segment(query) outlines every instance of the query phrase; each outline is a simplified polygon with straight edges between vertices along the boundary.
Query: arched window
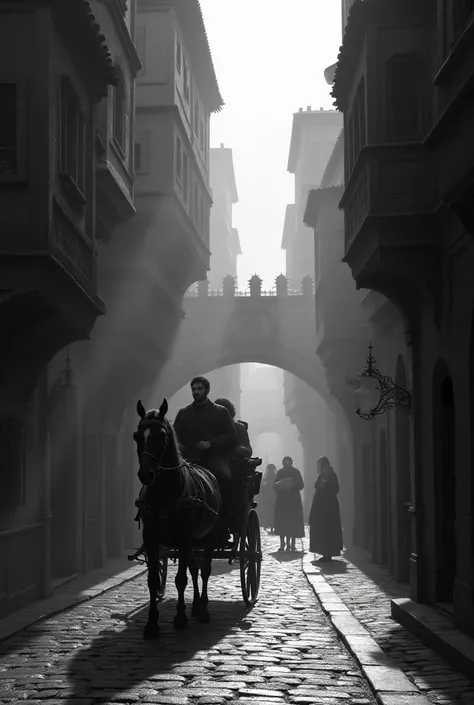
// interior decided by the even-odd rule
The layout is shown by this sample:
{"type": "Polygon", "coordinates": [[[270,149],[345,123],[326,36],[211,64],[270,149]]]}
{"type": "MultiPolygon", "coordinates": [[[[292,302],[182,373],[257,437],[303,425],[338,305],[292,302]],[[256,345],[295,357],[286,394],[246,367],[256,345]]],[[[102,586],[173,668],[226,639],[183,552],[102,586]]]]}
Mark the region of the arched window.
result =
{"type": "Polygon", "coordinates": [[[126,85],[124,75],[121,69],[117,67],[117,81],[113,91],[113,136],[116,142],[120,147],[124,155],[126,151],[126,127],[127,105],[127,98],[126,85]]]}

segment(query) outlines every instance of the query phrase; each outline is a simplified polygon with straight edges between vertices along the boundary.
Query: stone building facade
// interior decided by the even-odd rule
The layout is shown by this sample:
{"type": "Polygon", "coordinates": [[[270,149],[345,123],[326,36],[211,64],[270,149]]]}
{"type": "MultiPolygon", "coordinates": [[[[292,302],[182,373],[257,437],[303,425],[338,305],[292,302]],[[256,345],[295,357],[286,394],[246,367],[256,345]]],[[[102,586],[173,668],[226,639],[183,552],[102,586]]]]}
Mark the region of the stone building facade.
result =
{"type": "Polygon", "coordinates": [[[472,495],[473,462],[472,359],[474,286],[470,274],[473,263],[473,154],[470,127],[474,109],[471,101],[473,70],[472,52],[473,4],[393,0],[389,3],[355,0],[350,9],[335,74],[333,95],[344,116],[344,180],[341,204],[344,211],[344,258],[359,289],[371,290],[365,298],[367,316],[373,321],[392,320],[392,330],[397,339],[390,363],[375,354],[381,368],[412,391],[413,409],[408,419],[399,412],[387,415],[385,436],[372,421],[363,464],[375,474],[369,484],[387,488],[386,465],[398,491],[399,504],[385,502],[373,511],[400,518],[391,540],[405,541],[405,551],[410,553],[408,574],[413,598],[440,606],[452,613],[455,625],[474,633],[472,495]],[[407,506],[411,526],[408,539],[404,539],[406,520],[400,504],[407,506]]]}
{"type": "Polygon", "coordinates": [[[4,285],[0,307],[3,326],[2,369],[1,449],[2,453],[0,536],[2,556],[0,612],[4,614],[32,599],[50,594],[55,585],[76,573],[98,567],[140,541],[133,522],[134,498],[137,487],[132,433],[138,421],[134,409],[138,396],[146,403],[183,313],[181,302],[186,289],[209,269],[209,114],[222,106],[199,3],[71,0],[66,13],[61,3],[30,3],[28,11],[17,12],[11,3],[2,15],[0,52],[6,53],[0,77],[1,103],[7,106],[9,131],[0,139],[1,229],[12,252],[0,257],[4,285]]]}
{"type": "Polygon", "coordinates": [[[73,0],[66,9],[60,3],[30,3],[27,7],[1,2],[0,43],[0,101],[2,113],[2,134],[0,138],[0,229],[2,242],[0,264],[2,285],[0,315],[2,329],[0,387],[1,504],[0,515],[0,615],[51,589],[51,520],[48,418],[55,406],[48,397],[47,363],[62,347],[87,338],[105,307],[98,291],[96,260],[96,189],[95,144],[97,106],[117,80],[110,49],[98,27],[91,4],[73,0]],[[80,57],[83,51],[90,57],[86,65],[80,57]]]}

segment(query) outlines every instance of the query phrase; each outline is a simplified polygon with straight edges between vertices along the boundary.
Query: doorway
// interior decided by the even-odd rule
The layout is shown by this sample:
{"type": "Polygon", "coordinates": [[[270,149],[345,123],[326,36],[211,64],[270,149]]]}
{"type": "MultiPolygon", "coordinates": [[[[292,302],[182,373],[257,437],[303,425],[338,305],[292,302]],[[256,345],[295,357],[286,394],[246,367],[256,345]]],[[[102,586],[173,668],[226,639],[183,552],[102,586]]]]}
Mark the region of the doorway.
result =
{"type": "Polygon", "coordinates": [[[447,367],[444,363],[438,366],[434,387],[434,446],[435,492],[436,558],[436,601],[451,612],[452,608],[456,571],[456,485],[455,462],[455,414],[453,384],[447,367]]]}

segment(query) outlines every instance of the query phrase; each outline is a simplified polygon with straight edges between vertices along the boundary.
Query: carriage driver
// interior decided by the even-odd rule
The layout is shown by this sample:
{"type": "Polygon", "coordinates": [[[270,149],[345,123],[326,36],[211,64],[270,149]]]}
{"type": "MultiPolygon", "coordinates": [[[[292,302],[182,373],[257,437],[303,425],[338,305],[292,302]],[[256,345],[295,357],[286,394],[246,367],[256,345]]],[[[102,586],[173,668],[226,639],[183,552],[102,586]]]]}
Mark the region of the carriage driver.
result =
{"type": "Polygon", "coordinates": [[[229,465],[229,460],[237,444],[237,437],[233,422],[227,410],[209,400],[210,384],[206,377],[194,377],[190,384],[194,402],[179,410],[174,422],[174,429],[177,435],[182,454],[186,460],[198,464],[211,471],[218,481],[222,498],[222,511],[224,517],[228,517],[232,508],[232,500],[234,488],[232,476],[229,465]]]}

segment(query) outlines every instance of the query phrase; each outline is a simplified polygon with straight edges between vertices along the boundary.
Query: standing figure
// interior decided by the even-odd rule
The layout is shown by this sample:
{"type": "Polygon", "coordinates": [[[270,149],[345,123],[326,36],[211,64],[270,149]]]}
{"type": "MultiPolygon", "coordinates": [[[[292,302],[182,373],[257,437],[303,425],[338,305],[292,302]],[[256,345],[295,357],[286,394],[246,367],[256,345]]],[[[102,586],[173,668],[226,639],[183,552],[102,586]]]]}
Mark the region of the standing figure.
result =
{"type": "Polygon", "coordinates": [[[277,494],[275,512],[275,531],[280,537],[280,544],[279,551],[285,550],[285,536],[286,538],[286,550],[296,551],[296,538],[303,538],[305,534],[302,503],[300,494],[304,486],[304,482],[299,470],[293,466],[293,459],[287,455],[283,460],[283,466],[277,473],[274,485],[277,494]]]}
{"type": "Polygon", "coordinates": [[[266,466],[266,468],[260,491],[259,508],[259,516],[263,529],[269,529],[273,534],[274,530],[274,524],[276,500],[276,492],[274,487],[277,471],[276,467],[272,462],[266,466]]]}
{"type": "Polygon", "coordinates": [[[343,549],[343,541],[339,505],[337,495],[340,489],[337,476],[330,464],[328,458],[323,456],[317,460],[318,479],[315,484],[315,490],[309,519],[310,531],[310,552],[322,554],[321,562],[330,562],[333,556],[339,555],[343,549]]]}
{"type": "Polygon", "coordinates": [[[237,438],[237,444],[233,452],[233,457],[242,458],[250,458],[252,455],[252,449],[248,432],[248,426],[247,422],[235,419],[236,411],[234,404],[228,398],[217,398],[214,403],[227,409],[232,419],[237,438]]]}
{"type": "MultiPolygon", "coordinates": [[[[234,485],[229,462],[237,442],[237,438],[233,422],[227,410],[209,400],[210,383],[205,377],[195,377],[191,382],[191,389],[194,402],[178,411],[174,423],[174,429],[179,441],[182,455],[190,462],[198,464],[212,472],[218,482],[222,498],[222,515],[224,525],[228,522],[233,503],[233,497],[234,485]]],[[[228,528],[222,525],[224,531],[228,528]]]]}

